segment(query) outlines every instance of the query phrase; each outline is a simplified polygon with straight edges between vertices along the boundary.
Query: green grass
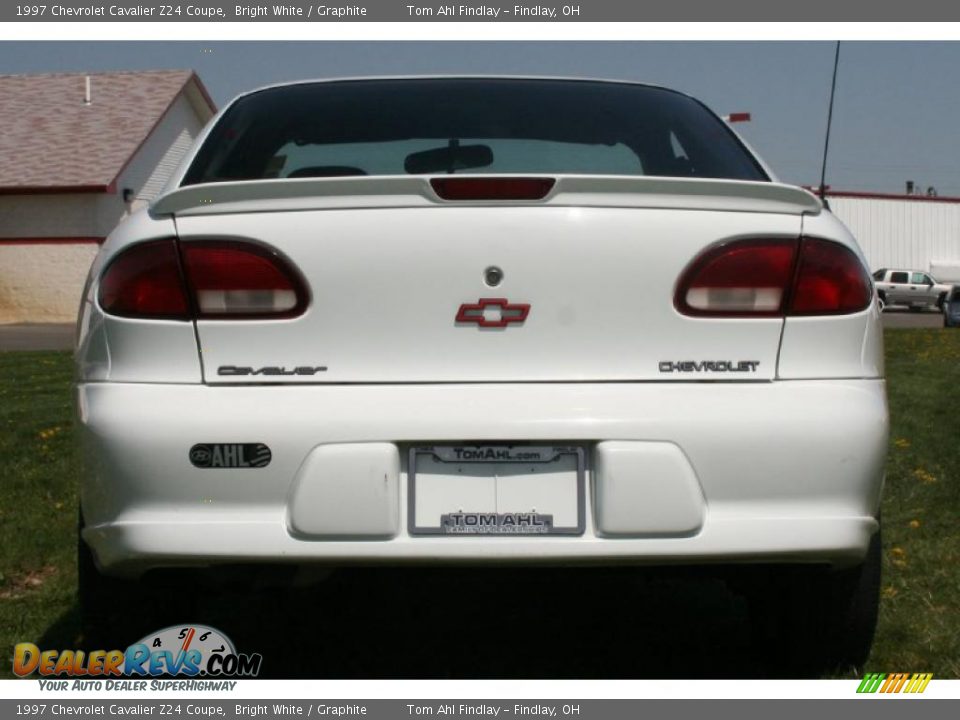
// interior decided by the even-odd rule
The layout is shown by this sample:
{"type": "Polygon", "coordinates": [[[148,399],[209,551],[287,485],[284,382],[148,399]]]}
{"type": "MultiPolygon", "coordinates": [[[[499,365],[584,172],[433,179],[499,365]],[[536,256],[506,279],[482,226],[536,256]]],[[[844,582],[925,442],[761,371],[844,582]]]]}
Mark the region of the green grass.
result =
{"type": "Polygon", "coordinates": [[[68,353],[42,352],[0,353],[0,676],[9,677],[13,644],[44,637],[52,627],[62,623],[77,625],[75,608],[78,457],[74,436],[73,404],[71,395],[72,359],[68,353]]]}
{"type": "Polygon", "coordinates": [[[931,672],[940,677],[960,678],[960,478],[960,331],[898,329],[885,331],[891,431],[883,505],[884,572],[880,622],[868,670],[880,672],[931,672]]]}
{"type": "MultiPolygon", "coordinates": [[[[912,330],[886,331],[888,389],[892,424],[884,504],[884,572],[880,625],[867,671],[933,672],[937,677],[960,678],[960,389],[960,331],[912,330]]],[[[9,677],[12,646],[27,639],[53,649],[79,641],[75,596],[75,546],[78,464],[70,388],[72,369],[69,353],[0,353],[0,677],[9,677]]]]}

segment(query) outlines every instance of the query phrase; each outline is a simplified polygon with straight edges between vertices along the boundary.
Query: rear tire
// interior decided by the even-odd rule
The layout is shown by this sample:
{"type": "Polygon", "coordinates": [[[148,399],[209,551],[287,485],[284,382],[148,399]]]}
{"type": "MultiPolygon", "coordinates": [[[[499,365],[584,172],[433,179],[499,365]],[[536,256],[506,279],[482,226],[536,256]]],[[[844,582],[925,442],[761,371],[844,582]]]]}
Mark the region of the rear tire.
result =
{"type": "Polygon", "coordinates": [[[878,292],[878,303],[879,309],[881,313],[885,310],[886,304],[886,297],[884,292],[878,292]]]}
{"type": "Polygon", "coordinates": [[[868,658],[877,623],[881,574],[881,538],[879,530],[871,540],[866,557],[859,566],[837,570],[818,568],[789,568],[752,586],[747,593],[755,649],[765,665],[763,669],[768,675],[786,677],[815,677],[836,672],[859,671],[868,658]]]}

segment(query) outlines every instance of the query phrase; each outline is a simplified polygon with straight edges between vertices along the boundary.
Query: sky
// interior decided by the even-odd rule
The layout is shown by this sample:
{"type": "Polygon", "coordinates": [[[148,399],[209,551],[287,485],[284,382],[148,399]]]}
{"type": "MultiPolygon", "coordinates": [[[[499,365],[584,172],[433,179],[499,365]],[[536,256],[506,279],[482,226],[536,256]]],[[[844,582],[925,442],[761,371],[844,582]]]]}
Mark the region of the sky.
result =
{"type": "MultiPolygon", "coordinates": [[[[295,79],[382,75],[439,74],[504,74],[610,78],[649,82],[684,91],[703,101],[718,113],[750,112],[753,120],[735,127],[783,181],[814,186],[819,183],[834,53],[834,42],[533,42],[306,41],[286,42],[33,42],[0,42],[0,74],[189,68],[196,71],[219,106],[237,94],[263,85],[295,79]]],[[[960,196],[960,88],[954,79],[960,67],[960,42],[843,42],[841,48],[826,184],[838,190],[902,193],[908,179],[925,191],[932,186],[940,196],[960,196]]]]}

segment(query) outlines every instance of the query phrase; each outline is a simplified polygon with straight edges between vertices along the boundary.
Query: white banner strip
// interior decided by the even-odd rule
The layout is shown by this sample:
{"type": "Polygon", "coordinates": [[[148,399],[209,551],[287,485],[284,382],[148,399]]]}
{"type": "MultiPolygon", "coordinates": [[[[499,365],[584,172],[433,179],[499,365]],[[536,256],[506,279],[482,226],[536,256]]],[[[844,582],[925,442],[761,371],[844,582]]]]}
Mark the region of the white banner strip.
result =
{"type": "Polygon", "coordinates": [[[0,40],[167,40],[247,40],[446,40],[622,40],[858,40],[960,40],[960,23],[859,23],[797,22],[718,23],[702,22],[648,23],[445,23],[441,22],[419,23],[338,22],[334,23],[282,22],[157,23],[143,21],[139,22],[30,23],[8,23],[0,26],[0,40]]]}
{"type": "Polygon", "coordinates": [[[42,689],[37,679],[0,681],[0,699],[90,699],[185,698],[226,700],[267,698],[312,699],[487,699],[567,700],[590,699],[895,699],[907,700],[960,698],[960,680],[941,680],[934,677],[921,694],[857,694],[860,680],[491,680],[238,680],[231,691],[159,691],[150,689],[151,680],[146,680],[146,692],[121,685],[134,679],[114,680],[117,684],[113,690],[71,690],[75,680],[67,679],[67,690],[42,689]]]}

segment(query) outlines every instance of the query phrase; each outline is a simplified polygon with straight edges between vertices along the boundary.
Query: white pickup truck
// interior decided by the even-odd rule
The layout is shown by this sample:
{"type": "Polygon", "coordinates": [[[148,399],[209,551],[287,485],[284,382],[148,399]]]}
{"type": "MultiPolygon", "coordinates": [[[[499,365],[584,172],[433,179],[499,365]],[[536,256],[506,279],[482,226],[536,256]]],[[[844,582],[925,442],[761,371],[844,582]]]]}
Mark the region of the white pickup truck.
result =
{"type": "Polygon", "coordinates": [[[873,273],[879,299],[883,308],[889,305],[906,305],[912,310],[921,310],[925,308],[941,309],[946,296],[952,285],[940,283],[929,273],[913,270],[902,270],[882,268],[873,273]]]}

